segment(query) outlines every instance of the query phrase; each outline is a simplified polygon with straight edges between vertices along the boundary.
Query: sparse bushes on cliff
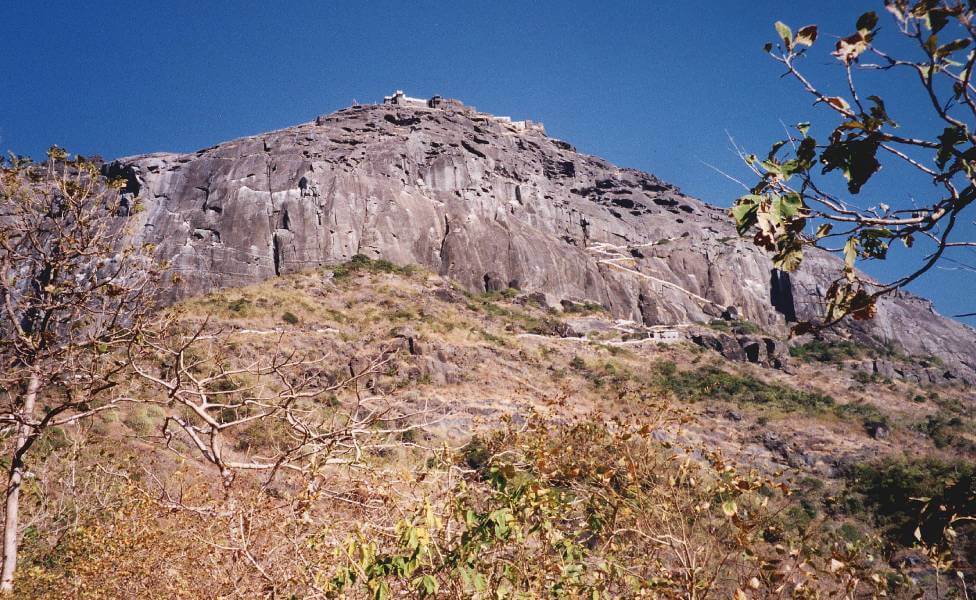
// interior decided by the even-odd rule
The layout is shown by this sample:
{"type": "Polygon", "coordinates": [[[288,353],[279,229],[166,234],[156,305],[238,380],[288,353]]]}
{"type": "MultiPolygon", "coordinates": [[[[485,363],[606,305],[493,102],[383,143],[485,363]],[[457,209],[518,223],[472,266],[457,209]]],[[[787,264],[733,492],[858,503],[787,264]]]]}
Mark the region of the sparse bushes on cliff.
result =
{"type": "Polygon", "coordinates": [[[372,259],[364,255],[357,254],[348,261],[335,266],[333,269],[333,278],[340,281],[348,278],[357,273],[389,273],[408,276],[415,272],[416,268],[409,266],[400,266],[384,259],[372,259]]]}
{"type": "Polygon", "coordinates": [[[801,390],[781,384],[764,382],[750,375],[730,373],[718,367],[708,366],[687,370],[677,369],[673,363],[659,362],[654,365],[657,384],[678,399],[690,401],[715,400],[746,404],[753,404],[779,408],[785,410],[822,411],[833,406],[835,402],[833,398],[819,392],[801,390]]]}
{"type": "Polygon", "coordinates": [[[815,339],[803,344],[795,345],[790,348],[790,355],[801,360],[838,364],[846,360],[859,358],[865,355],[867,349],[850,341],[844,340],[836,342],[829,342],[815,339]]]}

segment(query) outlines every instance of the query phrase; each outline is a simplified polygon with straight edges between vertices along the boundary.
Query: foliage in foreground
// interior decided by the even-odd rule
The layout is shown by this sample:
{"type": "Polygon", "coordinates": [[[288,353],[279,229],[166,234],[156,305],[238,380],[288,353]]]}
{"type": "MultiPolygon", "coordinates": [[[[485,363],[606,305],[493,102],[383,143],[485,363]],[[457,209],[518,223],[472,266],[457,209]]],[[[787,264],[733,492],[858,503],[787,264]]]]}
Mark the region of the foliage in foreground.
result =
{"type": "Polygon", "coordinates": [[[20,592],[24,597],[114,597],[138,591],[143,597],[222,595],[236,597],[401,598],[628,597],[705,598],[846,597],[857,594],[907,594],[909,582],[876,561],[872,541],[850,541],[816,524],[791,525],[789,488],[775,479],[739,469],[717,454],[655,440],[666,430],[658,423],[637,428],[588,421],[572,425],[512,427],[473,441],[460,452],[440,451],[407,475],[379,462],[367,473],[336,472],[318,488],[241,489],[230,498],[213,497],[204,489],[183,486],[181,501],[200,508],[193,510],[164,505],[146,482],[108,477],[93,469],[90,475],[111,481],[98,490],[99,499],[68,529],[50,541],[38,533],[25,549],[20,592]],[[396,493],[386,496],[384,482],[391,480],[396,493]],[[372,485],[348,487],[353,480],[372,481],[372,485]]]}
{"type": "Polygon", "coordinates": [[[911,545],[916,539],[931,544],[945,544],[945,529],[950,528],[950,536],[958,536],[960,528],[974,538],[968,542],[976,547],[976,531],[970,523],[976,515],[976,463],[962,460],[948,461],[932,458],[910,460],[889,458],[881,461],[855,465],[849,472],[849,507],[855,509],[866,508],[893,541],[906,546],[911,545]]]}
{"type": "Polygon", "coordinates": [[[758,182],[730,209],[740,235],[752,234],[754,243],[770,253],[775,267],[791,272],[801,265],[806,247],[815,246],[842,254],[845,267],[826,291],[823,323],[799,323],[799,333],[835,323],[849,314],[855,319],[873,319],[878,298],[908,284],[959,249],[973,246],[960,224],[971,218],[971,205],[976,196],[976,86],[972,85],[976,54],[970,49],[976,36],[976,4],[959,0],[885,0],[884,8],[891,18],[883,28],[875,11],[864,13],[853,23],[853,32],[837,38],[832,54],[840,72],[835,86],[813,80],[802,65],[820,37],[817,25],[806,25],[794,31],[787,23],[775,22],[777,42],[765,44],[765,50],[834,122],[833,130],[815,140],[809,122],[796,124],[796,132],[773,144],[766,157],[739,152],[758,182]],[[896,244],[915,252],[918,262],[892,282],[877,285],[855,269],[855,262],[886,260],[896,244]],[[914,115],[890,113],[877,79],[867,80],[866,70],[907,84],[920,103],[911,110],[927,112],[930,119],[911,122],[914,115]],[[888,192],[867,200],[877,174],[901,169],[926,185],[899,198],[888,192]],[[826,176],[831,173],[843,175],[844,191],[826,176]],[[896,32],[886,49],[878,41],[889,32],[896,32]],[[907,118],[914,127],[909,134],[897,126],[907,118]]]}

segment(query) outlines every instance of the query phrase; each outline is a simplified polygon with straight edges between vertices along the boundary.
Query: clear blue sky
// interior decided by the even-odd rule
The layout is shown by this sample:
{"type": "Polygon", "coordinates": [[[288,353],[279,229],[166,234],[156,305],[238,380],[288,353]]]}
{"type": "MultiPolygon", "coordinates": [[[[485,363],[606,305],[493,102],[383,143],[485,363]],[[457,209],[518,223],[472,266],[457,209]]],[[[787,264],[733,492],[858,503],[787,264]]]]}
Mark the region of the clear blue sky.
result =
{"type": "MultiPolygon", "coordinates": [[[[784,134],[780,122],[815,121],[819,112],[761,51],[762,43],[774,39],[772,24],[777,18],[795,26],[818,22],[822,37],[809,67],[815,76],[837,75],[827,53],[832,34],[849,34],[859,13],[871,9],[883,13],[881,0],[654,2],[499,1],[261,2],[82,2],[7,2],[0,10],[0,150],[37,155],[54,142],[75,152],[113,157],[155,151],[191,151],[226,140],[299,123],[357,102],[376,102],[397,87],[417,96],[453,96],[488,112],[543,121],[551,135],[572,141],[580,150],[650,172],[711,203],[727,206],[742,190],[703,164],[748,177],[729,148],[726,131],[751,150],[762,151],[784,134]]],[[[944,315],[976,311],[976,273],[942,270],[927,275],[911,289],[934,300],[944,315]]],[[[898,176],[893,184],[866,186],[866,206],[880,201],[896,206],[908,199],[909,180],[898,176]]],[[[895,85],[887,98],[895,121],[908,121],[923,113],[921,101],[895,85]]],[[[881,277],[895,272],[888,266],[871,271],[881,277]]],[[[973,253],[957,257],[975,262],[973,253]]]]}

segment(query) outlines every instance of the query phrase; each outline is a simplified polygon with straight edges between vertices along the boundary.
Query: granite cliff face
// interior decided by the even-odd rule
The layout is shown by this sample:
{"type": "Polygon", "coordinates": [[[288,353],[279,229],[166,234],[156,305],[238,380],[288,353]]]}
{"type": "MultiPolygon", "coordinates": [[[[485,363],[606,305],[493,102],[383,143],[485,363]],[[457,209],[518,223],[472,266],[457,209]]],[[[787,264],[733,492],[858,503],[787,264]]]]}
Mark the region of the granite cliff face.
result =
{"type": "MultiPolygon", "coordinates": [[[[475,291],[515,288],[545,294],[549,303],[579,299],[602,303],[617,317],[652,324],[707,322],[731,308],[769,331],[786,332],[787,320],[809,316],[819,309],[823,292],[840,267],[832,256],[814,252],[792,276],[773,271],[770,261],[747,240],[739,239],[725,211],[687,196],[654,176],[579,153],[568,143],[546,136],[541,127],[480,113],[451,101],[434,108],[420,102],[395,104],[354,106],[291,128],[232,141],[190,154],[159,153],[121,159],[105,166],[110,175],[127,177],[126,200],[145,207],[138,215],[143,241],[154,243],[183,279],[173,298],[221,287],[246,285],[280,274],[347,260],[357,254],[423,265],[475,291]]],[[[955,375],[971,378],[976,374],[976,330],[936,314],[927,301],[905,294],[881,301],[878,317],[860,332],[901,346],[908,353],[937,355],[955,375]]]]}

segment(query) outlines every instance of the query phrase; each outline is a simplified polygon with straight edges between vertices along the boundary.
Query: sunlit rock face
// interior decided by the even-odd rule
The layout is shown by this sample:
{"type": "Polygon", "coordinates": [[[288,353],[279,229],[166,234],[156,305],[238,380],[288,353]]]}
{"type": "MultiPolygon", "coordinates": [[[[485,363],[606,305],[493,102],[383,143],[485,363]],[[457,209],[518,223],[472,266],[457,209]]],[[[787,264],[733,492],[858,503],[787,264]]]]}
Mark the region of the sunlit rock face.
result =
{"type": "MultiPolygon", "coordinates": [[[[145,208],[138,215],[142,240],[156,244],[159,257],[170,261],[182,282],[169,292],[172,299],[217,288],[250,284],[279,274],[345,261],[357,254],[426,266],[474,291],[511,287],[544,294],[553,306],[565,299],[603,303],[615,316],[651,324],[703,322],[720,317],[727,308],[771,331],[786,332],[787,318],[806,318],[821,310],[821,296],[840,267],[824,252],[809,255],[800,272],[786,276],[773,272],[770,260],[747,240],[739,239],[725,211],[689,197],[654,176],[579,153],[568,143],[548,137],[540,126],[494,117],[446,100],[436,108],[417,104],[354,106],[298,126],[229,142],[190,154],[160,153],[121,159],[105,167],[110,174],[127,177],[129,201],[145,208]]],[[[909,353],[938,355],[957,374],[971,378],[976,371],[976,331],[936,314],[926,302],[904,295],[882,301],[878,318],[860,332],[901,345],[909,353]]]]}

